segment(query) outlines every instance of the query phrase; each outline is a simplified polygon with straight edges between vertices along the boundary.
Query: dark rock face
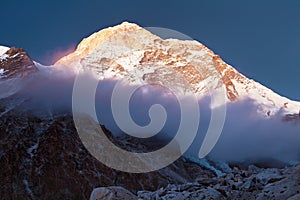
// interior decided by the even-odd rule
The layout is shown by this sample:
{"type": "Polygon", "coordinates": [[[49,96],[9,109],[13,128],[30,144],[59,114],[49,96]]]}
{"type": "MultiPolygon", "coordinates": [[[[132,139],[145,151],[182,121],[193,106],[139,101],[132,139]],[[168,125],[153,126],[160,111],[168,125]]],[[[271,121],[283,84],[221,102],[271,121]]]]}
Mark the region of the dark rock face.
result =
{"type": "Polygon", "coordinates": [[[283,121],[288,122],[293,122],[294,121],[295,122],[300,121],[300,110],[299,113],[295,114],[288,114],[283,117],[283,121]]]}
{"type": "Polygon", "coordinates": [[[4,54],[0,57],[0,67],[3,71],[2,79],[3,78],[7,78],[24,77],[30,74],[38,71],[38,70],[34,63],[27,53],[21,48],[18,48],[12,47],[4,54]]]}
{"type": "MultiPolygon", "coordinates": [[[[105,166],[89,154],[81,142],[74,126],[72,116],[67,114],[50,119],[33,116],[27,113],[21,113],[16,110],[13,110],[2,115],[0,122],[0,161],[1,165],[0,178],[0,195],[2,199],[89,199],[93,189],[98,187],[121,186],[134,193],[140,190],[148,190],[153,191],[171,184],[182,184],[186,182],[194,181],[198,178],[206,178],[215,176],[213,173],[195,164],[187,162],[181,158],[171,165],[158,171],[144,174],[133,174],[117,171],[105,166]]],[[[130,143],[127,141],[120,141],[118,137],[114,137],[109,131],[106,131],[111,140],[116,143],[130,143]]],[[[127,140],[123,136],[122,140],[127,140]]]]}

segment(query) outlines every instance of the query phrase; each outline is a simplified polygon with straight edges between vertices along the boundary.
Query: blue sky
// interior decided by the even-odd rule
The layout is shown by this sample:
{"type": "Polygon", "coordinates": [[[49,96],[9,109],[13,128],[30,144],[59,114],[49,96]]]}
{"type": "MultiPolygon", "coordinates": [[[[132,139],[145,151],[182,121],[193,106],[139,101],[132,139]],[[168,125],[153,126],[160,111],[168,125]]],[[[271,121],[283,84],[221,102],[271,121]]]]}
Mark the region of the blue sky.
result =
{"type": "Polygon", "coordinates": [[[300,100],[300,94],[299,90],[300,82],[300,1],[296,0],[279,1],[275,0],[255,1],[226,0],[172,1],[167,0],[137,1],[100,1],[94,0],[84,1],[77,0],[55,1],[16,1],[12,0],[1,2],[0,13],[0,45],[23,47],[35,60],[45,64],[49,64],[56,52],[63,52],[74,47],[83,38],[100,29],[126,21],[135,22],[142,26],[153,26],[173,29],[181,32],[201,42],[210,48],[216,53],[221,55],[223,59],[245,75],[265,85],[280,94],[295,100],[300,100]]]}

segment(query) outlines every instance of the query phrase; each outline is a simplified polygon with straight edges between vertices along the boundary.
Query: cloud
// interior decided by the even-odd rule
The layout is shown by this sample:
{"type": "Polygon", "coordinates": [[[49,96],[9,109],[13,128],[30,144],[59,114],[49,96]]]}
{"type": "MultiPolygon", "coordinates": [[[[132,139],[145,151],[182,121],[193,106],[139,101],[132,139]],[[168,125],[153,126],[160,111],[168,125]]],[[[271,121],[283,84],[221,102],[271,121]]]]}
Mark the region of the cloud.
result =
{"type": "Polygon", "coordinates": [[[73,52],[76,48],[76,44],[70,44],[68,47],[64,48],[57,48],[53,50],[49,51],[46,52],[45,55],[42,56],[41,60],[43,64],[49,65],[53,64],[61,58],[73,52]]]}
{"type": "Polygon", "coordinates": [[[257,105],[252,100],[248,99],[240,102],[228,104],[226,120],[222,134],[217,144],[209,156],[214,159],[236,162],[254,162],[268,160],[276,160],[284,162],[299,161],[300,159],[300,120],[288,122],[283,121],[283,113],[279,112],[270,117],[262,116],[256,113],[257,105]]]}
{"type": "MultiPolygon", "coordinates": [[[[220,160],[235,162],[242,162],[255,161],[267,159],[273,159],[285,162],[300,160],[300,120],[291,122],[283,122],[282,117],[283,113],[278,113],[273,116],[269,117],[262,116],[256,112],[257,106],[251,99],[228,104],[225,124],[221,136],[213,150],[209,155],[210,158],[220,160]]],[[[72,112],[72,92],[74,81],[76,74],[66,69],[49,67],[47,68],[42,68],[39,73],[33,75],[27,80],[25,85],[20,94],[31,100],[26,103],[27,108],[37,111],[54,115],[59,113],[72,112]]],[[[160,104],[164,107],[168,117],[163,128],[158,135],[161,138],[170,140],[177,131],[180,123],[180,116],[181,112],[178,101],[166,88],[155,86],[144,86],[136,91],[130,100],[129,106],[132,118],[137,125],[144,126],[150,123],[149,112],[151,105],[156,104],[160,104]]],[[[122,134],[121,130],[117,125],[113,117],[111,109],[111,95],[117,80],[108,79],[100,82],[95,97],[97,115],[100,123],[103,124],[116,134],[122,134]]],[[[199,99],[200,117],[199,128],[195,139],[192,145],[186,154],[197,157],[209,124],[211,116],[210,103],[210,97],[199,99]]],[[[187,127],[186,134],[192,134],[187,127]]],[[[124,90],[130,86],[124,85],[124,90]]],[[[190,118],[191,121],[195,119],[190,118]]]]}

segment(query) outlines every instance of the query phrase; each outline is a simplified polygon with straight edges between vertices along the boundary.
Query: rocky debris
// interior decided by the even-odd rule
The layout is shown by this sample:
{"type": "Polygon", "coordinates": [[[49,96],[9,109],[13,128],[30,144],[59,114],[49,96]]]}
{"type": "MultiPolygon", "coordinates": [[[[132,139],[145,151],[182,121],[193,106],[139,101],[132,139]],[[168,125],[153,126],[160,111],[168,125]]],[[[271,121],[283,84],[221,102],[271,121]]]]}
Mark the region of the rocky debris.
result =
{"type": "Polygon", "coordinates": [[[2,73],[1,74],[0,78],[4,79],[20,77],[25,77],[30,74],[38,71],[38,70],[34,63],[28,54],[21,48],[19,48],[11,47],[6,53],[0,56],[0,69],[2,73]]]}
{"type": "Polygon", "coordinates": [[[288,200],[299,200],[300,198],[300,194],[296,194],[298,195],[295,195],[287,199],[288,200]]]}
{"type": "Polygon", "coordinates": [[[280,180],[274,181],[273,179],[269,179],[273,181],[272,182],[264,187],[261,193],[259,194],[257,199],[262,200],[267,198],[268,199],[286,199],[290,197],[295,197],[297,194],[299,197],[300,189],[300,165],[297,165],[291,168],[286,168],[281,172],[285,175],[280,180]]]}
{"type": "Polygon", "coordinates": [[[225,199],[224,195],[223,195],[217,190],[209,186],[208,187],[204,187],[200,184],[194,183],[196,184],[189,183],[188,184],[180,185],[169,185],[164,189],[162,188],[157,191],[153,192],[146,192],[144,191],[138,192],[138,197],[141,199],[149,200],[156,199],[171,199],[175,200],[196,199],[221,199],[219,200],[225,199]]]}
{"type": "Polygon", "coordinates": [[[234,168],[231,173],[228,173],[221,177],[215,177],[208,179],[203,179],[193,183],[187,183],[180,185],[169,185],[156,191],[139,191],[137,196],[141,199],[174,199],[178,200],[183,199],[247,199],[257,199],[261,200],[270,199],[274,200],[287,199],[299,199],[300,195],[300,164],[280,169],[274,168],[258,168],[252,165],[245,170],[234,168]]]}
{"type": "Polygon", "coordinates": [[[121,187],[113,186],[111,187],[106,187],[98,188],[94,189],[91,195],[90,200],[104,200],[102,199],[109,200],[125,200],[123,199],[130,200],[136,200],[138,199],[136,195],[133,194],[127,190],[121,187]]]}

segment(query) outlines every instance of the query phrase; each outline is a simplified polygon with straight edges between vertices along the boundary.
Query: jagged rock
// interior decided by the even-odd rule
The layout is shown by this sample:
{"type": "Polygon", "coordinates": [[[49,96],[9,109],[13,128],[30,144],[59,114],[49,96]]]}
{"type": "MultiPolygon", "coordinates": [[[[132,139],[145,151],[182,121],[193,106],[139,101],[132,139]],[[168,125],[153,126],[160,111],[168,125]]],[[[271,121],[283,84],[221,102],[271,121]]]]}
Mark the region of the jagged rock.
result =
{"type": "Polygon", "coordinates": [[[0,60],[0,69],[2,72],[0,78],[4,79],[11,78],[21,77],[25,77],[30,74],[38,71],[38,70],[34,63],[28,54],[21,48],[19,48],[11,47],[5,54],[1,55],[0,60]]]}
{"type": "Polygon", "coordinates": [[[286,199],[290,197],[294,196],[300,193],[300,171],[297,171],[294,173],[286,176],[286,177],[279,181],[268,184],[267,184],[259,195],[257,199],[259,200],[268,199],[278,199],[278,200],[282,199],[286,199]]]}
{"type": "Polygon", "coordinates": [[[215,177],[203,182],[191,183],[187,183],[180,185],[169,185],[165,188],[161,188],[155,192],[145,191],[138,191],[138,197],[142,199],[248,199],[260,199],[258,200],[273,199],[277,200],[284,199],[295,199],[299,198],[300,188],[300,165],[295,165],[290,167],[279,169],[274,168],[268,169],[259,168],[252,166],[248,168],[253,170],[245,171],[241,169],[239,174],[243,174],[248,173],[249,177],[237,176],[231,173],[225,175],[221,177],[215,177]]]}
{"type": "Polygon", "coordinates": [[[282,120],[286,122],[288,122],[299,121],[300,119],[300,110],[299,113],[289,114],[285,115],[282,120]]]}
{"type": "Polygon", "coordinates": [[[136,200],[138,199],[137,196],[133,194],[127,190],[122,187],[112,186],[113,187],[99,188],[95,188],[92,193],[90,199],[91,200],[104,200],[102,199],[109,200],[124,200],[122,199],[131,200],[136,200]]]}
{"type": "Polygon", "coordinates": [[[251,173],[258,173],[262,171],[262,169],[254,165],[250,165],[249,167],[248,165],[248,171],[251,173]]]}
{"type": "Polygon", "coordinates": [[[259,173],[255,176],[258,182],[259,182],[265,185],[269,183],[275,182],[280,180],[284,177],[281,174],[280,170],[275,168],[268,168],[270,169],[266,169],[259,173]]]}
{"type": "Polygon", "coordinates": [[[204,187],[196,183],[196,184],[192,183],[188,183],[186,184],[177,186],[175,185],[168,185],[166,189],[161,189],[155,192],[148,192],[146,191],[138,192],[138,197],[141,199],[150,200],[154,199],[158,200],[167,199],[179,200],[192,199],[208,199],[217,200],[225,199],[225,196],[219,191],[211,187],[204,187]]]}
{"type": "MultiPolygon", "coordinates": [[[[246,179],[245,183],[239,187],[243,190],[250,192],[262,189],[266,184],[278,181],[282,179],[283,178],[279,170],[279,169],[272,168],[270,169],[266,169],[262,170],[257,174],[255,174],[247,178],[246,179]]],[[[254,170],[257,171],[259,170],[254,170]]]]}
{"type": "Polygon", "coordinates": [[[300,198],[300,194],[297,194],[287,199],[288,200],[299,200],[300,198]]]}

